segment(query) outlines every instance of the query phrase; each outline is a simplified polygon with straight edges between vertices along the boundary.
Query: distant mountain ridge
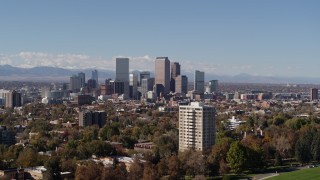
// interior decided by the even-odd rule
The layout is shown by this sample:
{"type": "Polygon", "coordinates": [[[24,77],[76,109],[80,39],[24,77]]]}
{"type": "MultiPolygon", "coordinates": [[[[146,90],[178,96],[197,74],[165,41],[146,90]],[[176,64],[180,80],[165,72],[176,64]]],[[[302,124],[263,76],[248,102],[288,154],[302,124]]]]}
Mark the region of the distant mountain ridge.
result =
{"type": "MultiPolygon", "coordinates": [[[[30,68],[25,68],[15,67],[8,65],[0,65],[0,80],[6,80],[13,81],[11,80],[32,81],[60,81],[67,82],[69,81],[69,77],[80,72],[85,72],[87,80],[91,78],[91,74],[92,68],[88,69],[66,69],[59,67],[52,67],[42,66],[30,68]]],[[[275,84],[284,83],[307,84],[320,84],[320,78],[300,77],[283,77],[261,76],[257,76],[244,73],[233,76],[223,75],[219,75],[205,73],[206,82],[215,78],[221,82],[244,83],[277,83],[275,84]]],[[[107,78],[115,78],[115,71],[106,70],[98,69],[99,75],[99,81],[102,82],[107,78]]],[[[189,81],[193,81],[194,73],[184,73],[189,77],[189,81]]],[[[137,73],[140,72],[136,70],[133,72],[137,73]]],[[[153,72],[150,73],[153,75],[153,72]]]]}
{"type": "MultiPolygon", "coordinates": [[[[93,69],[66,69],[58,67],[38,66],[40,67],[26,68],[15,67],[8,65],[0,65],[0,80],[18,80],[39,81],[45,81],[49,80],[62,81],[68,81],[70,76],[77,74],[80,72],[84,72],[86,75],[86,79],[90,79],[91,77],[91,73],[93,69]]],[[[102,78],[113,78],[115,72],[106,70],[99,70],[98,68],[99,75],[102,79],[98,80],[105,80],[102,78]]]]}

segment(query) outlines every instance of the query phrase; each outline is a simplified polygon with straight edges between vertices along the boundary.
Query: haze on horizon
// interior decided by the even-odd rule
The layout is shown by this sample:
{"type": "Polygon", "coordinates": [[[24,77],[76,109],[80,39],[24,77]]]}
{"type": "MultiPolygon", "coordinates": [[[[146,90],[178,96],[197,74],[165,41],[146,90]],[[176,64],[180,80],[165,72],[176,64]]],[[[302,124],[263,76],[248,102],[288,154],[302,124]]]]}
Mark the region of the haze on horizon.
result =
{"type": "Polygon", "coordinates": [[[320,1],[312,0],[308,1],[286,0],[252,1],[248,0],[238,1],[172,1],[151,2],[146,0],[140,1],[123,1],[119,2],[63,0],[49,1],[32,0],[15,2],[11,1],[2,2],[0,9],[0,20],[1,24],[0,33],[0,65],[7,64],[20,67],[50,66],[74,69],[79,68],[86,68],[115,69],[115,57],[130,57],[130,70],[154,70],[154,59],[158,56],[168,56],[170,60],[180,62],[183,72],[191,72],[197,69],[210,73],[225,75],[233,75],[243,73],[265,76],[310,77],[320,77],[319,66],[320,48],[320,14],[319,9],[320,1]]]}

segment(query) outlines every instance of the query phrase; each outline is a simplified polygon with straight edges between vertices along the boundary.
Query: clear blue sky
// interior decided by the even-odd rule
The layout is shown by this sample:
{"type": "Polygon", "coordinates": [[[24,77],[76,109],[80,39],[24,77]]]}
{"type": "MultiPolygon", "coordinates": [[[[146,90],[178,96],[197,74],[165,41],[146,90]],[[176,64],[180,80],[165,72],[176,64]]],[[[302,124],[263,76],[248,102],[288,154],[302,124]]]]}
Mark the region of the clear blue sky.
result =
{"type": "MultiPolygon", "coordinates": [[[[161,1],[139,0],[96,1],[82,0],[32,0],[24,1],[10,0],[1,2],[0,9],[0,64],[25,65],[49,65],[75,67],[91,66],[83,61],[91,60],[95,66],[107,69],[115,63],[108,63],[116,56],[127,56],[137,60],[136,63],[149,62],[157,56],[167,56],[172,60],[179,61],[185,71],[196,69],[203,70],[208,73],[225,74],[231,74],[245,73],[262,75],[320,77],[320,0],[260,0],[235,0],[231,1],[227,0],[220,1],[210,0],[193,1],[189,0],[167,0],[161,1]],[[41,58],[51,62],[59,61],[59,63],[45,63],[40,60],[41,58]],[[59,58],[65,58],[69,63],[64,65],[59,58]],[[77,55],[86,57],[77,59],[77,55]]],[[[149,68],[153,71],[153,67],[144,67],[133,62],[131,68],[149,68]]]]}

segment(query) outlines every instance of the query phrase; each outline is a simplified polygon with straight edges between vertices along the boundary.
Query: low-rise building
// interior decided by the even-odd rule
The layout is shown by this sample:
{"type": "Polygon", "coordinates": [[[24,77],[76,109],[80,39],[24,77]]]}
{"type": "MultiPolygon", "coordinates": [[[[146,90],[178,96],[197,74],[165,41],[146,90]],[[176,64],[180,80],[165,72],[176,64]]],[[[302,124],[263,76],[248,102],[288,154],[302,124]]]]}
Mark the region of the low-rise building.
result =
{"type": "Polygon", "coordinates": [[[235,118],[235,116],[231,116],[233,117],[230,119],[228,119],[229,125],[228,123],[228,128],[231,130],[233,130],[240,126],[240,125],[245,123],[247,121],[243,121],[239,119],[235,118]]]}
{"type": "Polygon", "coordinates": [[[0,170],[0,179],[10,179],[23,180],[25,179],[24,174],[24,169],[18,168],[20,169],[15,168],[11,168],[13,169],[0,170]]]}
{"type": "Polygon", "coordinates": [[[153,151],[151,150],[155,147],[154,143],[148,141],[146,142],[140,142],[135,144],[134,146],[134,150],[139,151],[153,151]]]}

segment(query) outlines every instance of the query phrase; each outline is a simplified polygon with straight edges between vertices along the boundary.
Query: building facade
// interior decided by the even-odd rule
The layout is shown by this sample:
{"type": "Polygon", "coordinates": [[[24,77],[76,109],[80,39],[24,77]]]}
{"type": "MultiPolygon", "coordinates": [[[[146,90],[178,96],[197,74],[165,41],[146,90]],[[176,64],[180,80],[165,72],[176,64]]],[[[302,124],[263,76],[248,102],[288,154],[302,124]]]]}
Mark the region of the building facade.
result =
{"type": "Polygon", "coordinates": [[[88,83],[88,87],[89,89],[93,89],[97,88],[97,82],[93,79],[89,79],[87,85],[88,83]]]}
{"type": "Polygon", "coordinates": [[[164,96],[169,93],[170,89],[170,62],[168,58],[169,57],[157,57],[155,61],[155,85],[162,86],[157,88],[158,90],[157,94],[159,95],[161,92],[164,96]]]}
{"type": "Polygon", "coordinates": [[[204,72],[196,70],[194,76],[194,90],[200,93],[204,93],[204,72]]]}
{"type": "Polygon", "coordinates": [[[215,141],[215,111],[214,107],[206,106],[199,102],[191,102],[191,105],[187,105],[179,106],[179,151],[185,151],[189,149],[193,149],[197,151],[203,151],[209,149],[214,145],[215,141]]]}
{"type": "Polygon", "coordinates": [[[178,93],[183,94],[187,94],[188,92],[188,80],[187,76],[183,75],[180,75],[176,77],[175,80],[175,92],[178,93]]]}
{"type": "Polygon", "coordinates": [[[175,92],[176,92],[175,85],[175,81],[176,77],[180,75],[181,73],[181,67],[179,63],[178,62],[174,62],[172,63],[171,64],[171,72],[170,87],[170,91],[175,92]]]}
{"type": "Polygon", "coordinates": [[[154,82],[154,78],[144,78],[146,79],[142,79],[141,82],[141,91],[142,97],[146,97],[146,95],[148,91],[152,91],[153,90],[154,82]]]}
{"type": "Polygon", "coordinates": [[[79,76],[75,75],[74,75],[70,77],[70,83],[69,90],[71,90],[73,92],[79,92],[81,88],[81,80],[79,76]]]}
{"type": "Polygon", "coordinates": [[[98,76],[98,71],[97,70],[93,70],[92,72],[92,76],[91,79],[94,79],[96,83],[97,87],[99,85],[98,76]]]}
{"type": "Polygon", "coordinates": [[[80,81],[80,86],[81,88],[85,87],[85,81],[86,83],[85,77],[85,73],[82,72],[78,73],[78,74],[80,81]]]}
{"type": "Polygon", "coordinates": [[[310,98],[311,100],[315,100],[318,99],[318,89],[317,88],[312,88],[311,91],[310,95],[311,94],[310,98]]]}
{"type": "Polygon", "coordinates": [[[105,125],[107,116],[107,113],[104,111],[83,111],[79,112],[79,126],[84,127],[90,126],[93,125],[97,125],[101,128],[105,125]]]}
{"type": "Polygon", "coordinates": [[[171,63],[171,78],[175,78],[181,74],[181,64],[180,66],[179,62],[175,62],[171,63]]]}
{"type": "Polygon", "coordinates": [[[142,80],[143,79],[147,79],[151,77],[150,74],[150,72],[148,71],[144,71],[140,72],[139,86],[140,84],[141,86],[142,80]]]}
{"type": "Polygon", "coordinates": [[[5,101],[6,99],[5,107],[8,108],[21,107],[22,105],[22,97],[21,93],[19,93],[14,90],[12,91],[8,91],[10,92],[5,93],[5,101]]]}
{"type": "Polygon", "coordinates": [[[217,94],[219,91],[219,85],[218,80],[213,80],[209,81],[208,88],[209,86],[209,93],[213,93],[217,94]]]}
{"type": "Polygon", "coordinates": [[[130,73],[129,76],[129,97],[132,99],[137,99],[138,97],[138,75],[134,74],[135,73],[130,73]]]}
{"type": "Polygon", "coordinates": [[[115,81],[122,82],[124,83],[124,88],[123,95],[124,93],[126,97],[129,97],[129,58],[116,58],[116,76],[115,81]]]}

